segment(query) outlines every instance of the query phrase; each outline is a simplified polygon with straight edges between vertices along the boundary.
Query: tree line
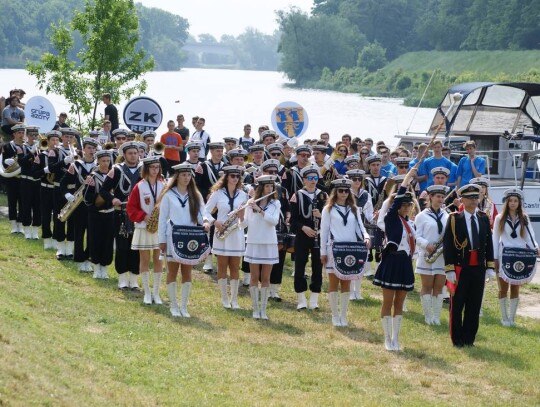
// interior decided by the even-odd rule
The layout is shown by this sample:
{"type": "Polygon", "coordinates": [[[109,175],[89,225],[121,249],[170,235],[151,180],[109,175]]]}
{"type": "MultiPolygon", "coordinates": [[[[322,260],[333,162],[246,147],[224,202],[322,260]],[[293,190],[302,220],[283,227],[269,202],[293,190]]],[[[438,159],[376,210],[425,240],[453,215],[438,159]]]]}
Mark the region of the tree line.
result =
{"type": "Polygon", "coordinates": [[[374,72],[403,53],[414,51],[429,50],[449,51],[460,50],[528,50],[540,48],[540,0],[314,0],[312,15],[295,8],[277,13],[281,34],[278,51],[282,54],[280,69],[299,84],[304,85],[320,79],[324,69],[333,73],[342,68],[360,68],[369,72],[374,72]]]}

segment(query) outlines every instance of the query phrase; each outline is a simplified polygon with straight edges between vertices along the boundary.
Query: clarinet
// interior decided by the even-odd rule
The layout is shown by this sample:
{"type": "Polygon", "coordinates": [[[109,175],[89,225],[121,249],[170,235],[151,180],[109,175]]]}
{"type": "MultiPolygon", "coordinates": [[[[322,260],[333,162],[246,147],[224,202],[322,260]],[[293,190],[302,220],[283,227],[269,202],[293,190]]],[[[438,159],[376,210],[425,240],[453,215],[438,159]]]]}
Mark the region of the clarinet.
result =
{"type": "Polygon", "coordinates": [[[313,247],[315,249],[320,249],[319,240],[319,234],[318,236],[319,230],[319,218],[318,218],[313,215],[313,211],[318,208],[317,207],[317,189],[315,192],[314,198],[312,202],[312,216],[314,224],[314,229],[316,233],[314,240],[313,247]]]}

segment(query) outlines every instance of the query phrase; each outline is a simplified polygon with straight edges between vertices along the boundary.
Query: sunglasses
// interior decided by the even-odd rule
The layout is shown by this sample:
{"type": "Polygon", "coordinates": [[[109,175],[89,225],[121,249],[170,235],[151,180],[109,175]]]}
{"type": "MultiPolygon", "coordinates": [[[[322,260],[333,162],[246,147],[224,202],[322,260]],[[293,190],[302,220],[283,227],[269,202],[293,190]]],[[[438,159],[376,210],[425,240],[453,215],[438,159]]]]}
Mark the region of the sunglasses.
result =
{"type": "Polygon", "coordinates": [[[398,168],[402,169],[406,169],[410,166],[406,165],[399,165],[398,168]]]}
{"type": "Polygon", "coordinates": [[[353,182],[357,182],[362,181],[362,177],[352,177],[350,178],[353,182]]]}
{"type": "Polygon", "coordinates": [[[347,150],[339,150],[339,153],[343,153],[343,154],[347,153],[347,150]]]}
{"type": "Polygon", "coordinates": [[[277,171],[265,171],[267,175],[277,175],[277,171]]]}
{"type": "Polygon", "coordinates": [[[277,157],[281,156],[281,153],[271,153],[272,158],[273,157],[277,157]]]}
{"type": "Polygon", "coordinates": [[[228,177],[234,179],[238,178],[238,179],[240,178],[240,174],[229,174],[228,177]]]}
{"type": "Polygon", "coordinates": [[[338,190],[337,188],[337,193],[347,193],[347,195],[350,191],[350,189],[345,189],[339,188],[338,190]]]}
{"type": "Polygon", "coordinates": [[[359,154],[363,155],[367,155],[370,153],[366,152],[362,152],[359,154]]]}
{"type": "Polygon", "coordinates": [[[123,136],[116,136],[115,139],[118,140],[124,140],[127,138],[123,136]]]}
{"type": "Polygon", "coordinates": [[[306,179],[309,181],[318,181],[319,179],[319,177],[315,175],[311,176],[307,176],[306,179]]]}
{"type": "Polygon", "coordinates": [[[304,154],[300,154],[296,155],[299,157],[308,158],[312,155],[308,153],[302,153],[304,154]]]}

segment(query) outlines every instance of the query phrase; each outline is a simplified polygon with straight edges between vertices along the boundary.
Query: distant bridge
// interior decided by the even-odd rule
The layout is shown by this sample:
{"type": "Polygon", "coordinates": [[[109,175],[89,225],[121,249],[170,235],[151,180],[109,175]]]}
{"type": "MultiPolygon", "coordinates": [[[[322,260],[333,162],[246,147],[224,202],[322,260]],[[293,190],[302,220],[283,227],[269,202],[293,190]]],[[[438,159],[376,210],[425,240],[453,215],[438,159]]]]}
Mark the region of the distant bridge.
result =
{"type": "Polygon", "coordinates": [[[230,56],[234,57],[234,53],[232,49],[228,46],[220,44],[207,44],[192,43],[184,45],[183,50],[200,56],[205,53],[208,54],[213,54],[230,56]]]}

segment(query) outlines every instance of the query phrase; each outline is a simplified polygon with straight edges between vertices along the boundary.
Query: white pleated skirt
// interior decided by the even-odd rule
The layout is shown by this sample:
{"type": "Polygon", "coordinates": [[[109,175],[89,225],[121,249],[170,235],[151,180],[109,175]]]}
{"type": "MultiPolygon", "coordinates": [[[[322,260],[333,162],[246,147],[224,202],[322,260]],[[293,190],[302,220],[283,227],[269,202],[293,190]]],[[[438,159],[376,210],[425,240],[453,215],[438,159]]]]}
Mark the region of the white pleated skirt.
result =
{"type": "Polygon", "coordinates": [[[224,239],[219,239],[214,235],[212,246],[212,254],[223,256],[234,257],[240,257],[244,255],[245,251],[245,244],[244,229],[238,228],[231,233],[224,239]]]}
{"type": "Polygon", "coordinates": [[[260,244],[248,243],[246,246],[246,250],[244,256],[244,260],[249,263],[258,264],[275,264],[279,263],[279,256],[277,246],[277,244],[260,244]]]}
{"type": "Polygon", "coordinates": [[[150,233],[144,228],[135,228],[132,241],[131,248],[133,250],[148,250],[159,249],[158,233],[150,233]]]}

